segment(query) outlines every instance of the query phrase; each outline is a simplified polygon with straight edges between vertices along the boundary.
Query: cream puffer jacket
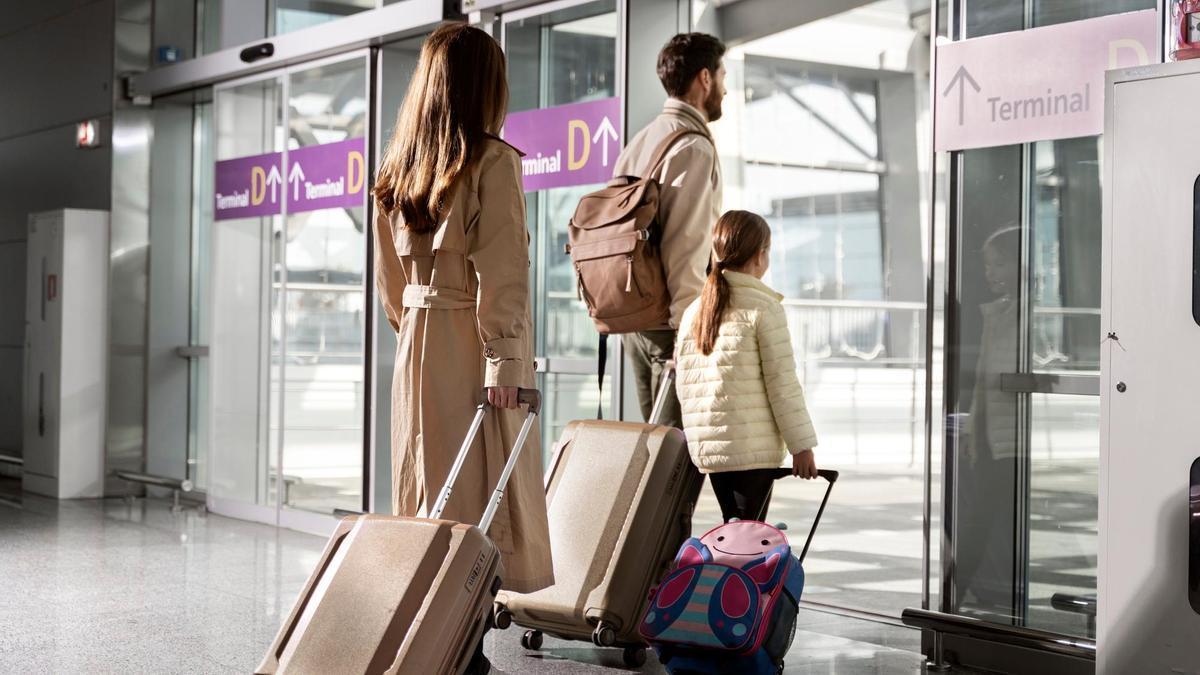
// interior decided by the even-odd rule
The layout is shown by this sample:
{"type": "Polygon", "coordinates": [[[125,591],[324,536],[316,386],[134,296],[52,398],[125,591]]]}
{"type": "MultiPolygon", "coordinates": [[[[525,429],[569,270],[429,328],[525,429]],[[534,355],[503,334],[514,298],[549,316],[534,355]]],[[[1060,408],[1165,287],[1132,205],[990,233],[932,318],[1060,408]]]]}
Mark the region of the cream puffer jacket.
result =
{"type": "Polygon", "coordinates": [[[677,387],[691,459],[702,473],[708,473],[779,467],[789,451],[795,453],[817,446],[817,440],[798,378],[781,295],[751,275],[728,271],[723,273],[730,286],[730,299],[711,355],[701,353],[693,332],[700,301],[693,302],[683,314],[676,347],[677,387]]]}

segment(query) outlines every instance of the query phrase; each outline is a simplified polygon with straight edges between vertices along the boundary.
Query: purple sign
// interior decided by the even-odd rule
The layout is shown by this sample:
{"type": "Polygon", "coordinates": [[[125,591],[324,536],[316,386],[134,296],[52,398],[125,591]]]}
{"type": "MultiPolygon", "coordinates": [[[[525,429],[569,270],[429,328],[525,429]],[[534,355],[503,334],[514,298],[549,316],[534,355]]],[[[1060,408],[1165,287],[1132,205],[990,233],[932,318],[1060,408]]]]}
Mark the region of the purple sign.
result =
{"type": "Polygon", "coordinates": [[[281,169],[281,153],[263,154],[216,162],[214,220],[222,220],[279,214],[283,191],[283,183],[281,169]]]}
{"type": "Polygon", "coordinates": [[[282,153],[271,153],[216,162],[214,218],[220,220],[279,215],[286,194],[289,214],[323,209],[360,206],[364,204],[365,172],[365,140],[361,137],[344,141],[289,150],[287,171],[282,168],[282,153]]]}
{"type": "Polygon", "coordinates": [[[622,116],[621,98],[615,97],[606,99],[510,114],[507,118],[504,131],[505,140],[525,153],[522,162],[524,188],[527,192],[559,187],[604,183],[612,178],[613,169],[622,146],[620,128],[622,116]]]}
{"type": "Polygon", "coordinates": [[[362,206],[364,202],[365,173],[365,139],[360,137],[344,141],[307,147],[289,151],[288,158],[289,168],[286,176],[289,214],[323,209],[362,206]]]}

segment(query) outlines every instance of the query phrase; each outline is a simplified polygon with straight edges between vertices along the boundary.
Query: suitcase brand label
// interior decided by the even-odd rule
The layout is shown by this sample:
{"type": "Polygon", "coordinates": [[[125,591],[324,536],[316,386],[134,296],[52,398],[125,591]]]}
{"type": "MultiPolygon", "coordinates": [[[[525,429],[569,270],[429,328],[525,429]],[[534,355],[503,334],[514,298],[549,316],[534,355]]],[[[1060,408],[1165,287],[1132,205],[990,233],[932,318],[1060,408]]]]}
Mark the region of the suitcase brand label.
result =
{"type": "Polygon", "coordinates": [[[677,463],[672,472],[665,490],[666,494],[672,494],[675,490],[683,470],[684,466],[684,462],[690,462],[690,456],[684,455],[683,461],[677,463]]]}
{"type": "Polygon", "coordinates": [[[486,560],[485,552],[481,552],[474,564],[465,584],[465,589],[471,593],[481,577],[486,560]]]}

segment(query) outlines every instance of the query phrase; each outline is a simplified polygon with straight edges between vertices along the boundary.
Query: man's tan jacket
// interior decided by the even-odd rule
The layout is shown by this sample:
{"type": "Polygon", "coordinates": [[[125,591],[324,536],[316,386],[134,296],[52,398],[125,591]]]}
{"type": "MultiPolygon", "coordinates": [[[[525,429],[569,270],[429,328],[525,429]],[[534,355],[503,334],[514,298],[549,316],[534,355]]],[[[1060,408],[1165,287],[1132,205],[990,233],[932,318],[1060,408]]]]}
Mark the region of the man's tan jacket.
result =
{"type": "Polygon", "coordinates": [[[701,131],[704,136],[690,135],[677,142],[667,155],[659,175],[655,176],[662,186],[659,209],[663,233],[661,248],[670,299],[670,322],[672,328],[678,328],[684,310],[701,294],[710,251],[712,229],[721,212],[722,186],[718,155],[704,115],[691,105],[674,98],[667,100],[661,113],[629,142],[621,154],[615,168],[614,176],[632,175],[644,178],[657,146],[671,133],[685,127],[701,131]]]}

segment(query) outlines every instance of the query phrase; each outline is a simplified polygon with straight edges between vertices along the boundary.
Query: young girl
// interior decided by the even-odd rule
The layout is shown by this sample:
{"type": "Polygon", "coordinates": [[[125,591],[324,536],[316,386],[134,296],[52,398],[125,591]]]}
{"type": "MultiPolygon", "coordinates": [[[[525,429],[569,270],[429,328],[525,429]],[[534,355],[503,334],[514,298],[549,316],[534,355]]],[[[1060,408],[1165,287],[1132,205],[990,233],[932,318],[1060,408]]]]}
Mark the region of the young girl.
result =
{"type": "Polygon", "coordinates": [[[686,310],[681,321],[676,355],[679,396],[690,454],[700,471],[709,475],[725,519],[764,520],[774,480],[773,474],[790,451],[793,474],[808,479],[818,477],[812,449],[818,444],[797,374],[781,296],[761,281],[769,265],[770,228],[763,218],[747,211],[728,211],[714,225],[712,263],[701,297],[686,310]]]}

